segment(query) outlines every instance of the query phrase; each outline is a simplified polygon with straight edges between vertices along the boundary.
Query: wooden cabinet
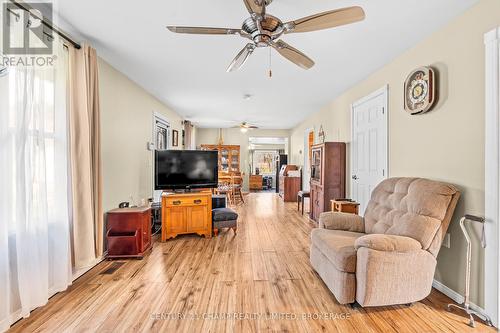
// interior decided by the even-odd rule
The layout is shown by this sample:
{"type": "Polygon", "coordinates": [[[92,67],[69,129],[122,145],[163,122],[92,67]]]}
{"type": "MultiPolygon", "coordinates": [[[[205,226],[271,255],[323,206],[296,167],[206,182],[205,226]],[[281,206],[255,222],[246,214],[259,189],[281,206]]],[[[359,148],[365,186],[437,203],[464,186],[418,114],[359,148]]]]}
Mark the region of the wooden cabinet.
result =
{"type": "Polygon", "coordinates": [[[164,193],[162,196],[162,242],[175,237],[180,234],[184,234],[195,233],[210,238],[212,233],[212,196],[211,192],[194,192],[192,193],[184,193],[180,194],[172,193],[164,193]]]}
{"type": "Polygon", "coordinates": [[[301,189],[301,177],[291,177],[288,175],[289,171],[297,171],[298,167],[295,165],[283,165],[280,171],[279,176],[279,196],[286,202],[296,202],[298,193],[301,189]]]}
{"type": "Polygon", "coordinates": [[[321,213],[329,210],[330,201],[336,199],[345,197],[345,179],[346,157],[346,147],[345,143],[335,142],[329,142],[312,146],[311,151],[311,170],[310,191],[311,195],[310,202],[310,218],[318,222],[321,213]]]}
{"type": "Polygon", "coordinates": [[[208,145],[204,144],[200,146],[202,150],[218,151],[218,160],[219,172],[232,173],[236,172],[240,172],[240,145],[208,145]]]}
{"type": "Polygon", "coordinates": [[[341,200],[331,200],[331,211],[334,212],[340,212],[353,214],[358,215],[359,213],[359,203],[353,201],[341,200]]]}
{"type": "Polygon", "coordinates": [[[279,194],[285,202],[296,202],[297,200],[298,193],[301,189],[301,177],[294,177],[280,176],[279,185],[279,194]]]}
{"type": "Polygon", "coordinates": [[[250,175],[249,180],[249,189],[252,190],[262,190],[263,188],[263,176],[261,175],[250,175]]]}
{"type": "Polygon", "coordinates": [[[137,257],[142,258],[144,254],[151,246],[151,212],[149,207],[130,208],[115,209],[108,212],[106,216],[106,236],[108,252],[107,258],[116,258],[137,257]]]}

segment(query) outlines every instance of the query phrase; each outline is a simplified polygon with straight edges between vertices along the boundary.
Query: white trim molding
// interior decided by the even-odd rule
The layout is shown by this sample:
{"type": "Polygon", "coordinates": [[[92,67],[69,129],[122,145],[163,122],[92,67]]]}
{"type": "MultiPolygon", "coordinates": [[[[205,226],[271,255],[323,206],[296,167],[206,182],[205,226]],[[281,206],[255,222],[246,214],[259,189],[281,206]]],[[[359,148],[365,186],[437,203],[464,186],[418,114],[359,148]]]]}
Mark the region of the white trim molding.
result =
{"type": "Polygon", "coordinates": [[[498,327],[499,311],[499,290],[498,286],[499,278],[499,245],[500,231],[499,227],[500,215],[500,97],[500,27],[485,34],[484,40],[485,44],[485,85],[486,89],[485,94],[485,208],[485,215],[486,221],[485,226],[486,244],[484,260],[484,305],[486,313],[491,317],[494,325],[498,327]]]}
{"type": "MultiPolygon", "coordinates": [[[[463,304],[464,300],[464,296],[435,279],[434,279],[432,284],[433,288],[434,288],[450,298],[451,299],[456,303],[459,304],[463,304]]],[[[468,304],[472,310],[482,313],[485,313],[485,310],[473,303],[468,304]]]]}

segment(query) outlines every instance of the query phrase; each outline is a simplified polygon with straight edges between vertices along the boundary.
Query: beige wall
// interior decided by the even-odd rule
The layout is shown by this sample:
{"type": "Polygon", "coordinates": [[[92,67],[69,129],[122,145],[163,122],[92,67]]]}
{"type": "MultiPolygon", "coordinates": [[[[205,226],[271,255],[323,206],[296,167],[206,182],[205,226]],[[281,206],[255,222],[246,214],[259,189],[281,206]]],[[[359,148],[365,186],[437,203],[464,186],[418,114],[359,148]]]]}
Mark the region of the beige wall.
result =
{"type": "Polygon", "coordinates": [[[177,129],[181,137],[182,121],[181,117],[103,60],[99,59],[102,146],[103,184],[103,206],[105,211],[117,207],[121,201],[130,201],[131,196],[136,204],[143,198],[148,198],[152,196],[152,152],[147,150],[147,142],[152,141],[153,112],[157,112],[167,117],[173,129],[177,129]]]}
{"type": "MultiPolygon", "coordinates": [[[[230,129],[222,129],[222,133],[224,144],[231,145],[240,145],[240,165],[241,171],[245,173],[244,182],[244,190],[248,191],[248,177],[250,169],[249,166],[250,160],[248,151],[249,141],[249,137],[280,137],[289,138],[289,130],[276,130],[256,129],[243,133],[237,128],[232,128],[230,129]]],[[[197,147],[203,144],[217,144],[219,136],[219,129],[215,129],[197,128],[196,143],[197,147]]]]}
{"type": "MultiPolygon", "coordinates": [[[[291,133],[291,148],[292,162],[302,164],[303,158],[298,151],[303,149],[304,129],[315,126],[316,133],[321,123],[329,140],[350,141],[350,104],[385,85],[389,84],[389,176],[412,176],[425,177],[454,183],[461,188],[463,195],[451,226],[451,249],[442,248],[438,260],[436,278],[450,288],[463,294],[466,244],[458,224],[459,217],[465,213],[484,215],[484,123],[485,119],[484,86],[484,53],[483,34],[500,25],[500,0],[483,0],[445,27],[417,45],[336,99],[328,106],[299,125],[291,133]],[[403,85],[405,77],[412,69],[424,65],[431,65],[437,68],[440,75],[440,99],[436,108],[428,114],[413,116],[406,114],[403,108],[403,85]]],[[[477,245],[473,250],[473,261],[471,289],[472,301],[483,306],[483,252],[477,245]]]]}

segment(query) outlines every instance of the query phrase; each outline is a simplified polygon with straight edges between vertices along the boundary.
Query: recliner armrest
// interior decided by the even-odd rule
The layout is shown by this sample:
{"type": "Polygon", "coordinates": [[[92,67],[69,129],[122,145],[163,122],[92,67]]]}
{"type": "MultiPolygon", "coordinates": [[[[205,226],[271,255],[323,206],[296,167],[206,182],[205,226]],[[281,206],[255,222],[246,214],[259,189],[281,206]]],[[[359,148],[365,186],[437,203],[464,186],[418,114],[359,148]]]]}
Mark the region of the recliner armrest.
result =
{"type": "Polygon", "coordinates": [[[331,230],[339,230],[355,232],[364,232],[364,221],[363,217],[353,214],[344,213],[338,212],[325,212],[320,215],[319,222],[319,227],[331,230]]]}
{"type": "Polygon", "coordinates": [[[360,237],[356,240],[354,245],[357,250],[362,247],[369,248],[375,250],[381,251],[398,252],[409,252],[422,249],[422,246],[420,242],[412,238],[403,236],[380,234],[371,234],[360,237]]]}

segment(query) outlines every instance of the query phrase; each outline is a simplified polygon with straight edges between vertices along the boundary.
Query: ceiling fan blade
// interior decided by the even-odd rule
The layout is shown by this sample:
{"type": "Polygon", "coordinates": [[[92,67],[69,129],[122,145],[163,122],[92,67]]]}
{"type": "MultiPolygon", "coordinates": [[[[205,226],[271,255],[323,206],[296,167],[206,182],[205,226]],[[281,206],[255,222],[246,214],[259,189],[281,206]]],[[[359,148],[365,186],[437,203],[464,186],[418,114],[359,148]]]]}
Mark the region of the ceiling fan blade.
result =
{"type": "Polygon", "coordinates": [[[242,67],[247,60],[248,58],[253,52],[255,48],[255,45],[251,43],[248,43],[238,54],[231,63],[227,69],[227,72],[232,72],[237,70],[242,67]]]}
{"type": "Polygon", "coordinates": [[[310,16],[286,23],[285,26],[288,26],[287,33],[294,33],[307,32],[327,29],[360,21],[364,20],[365,16],[364,10],[358,6],[354,6],[325,12],[310,16]]]}
{"type": "Polygon", "coordinates": [[[241,31],[240,29],[219,28],[201,27],[187,27],[171,26],[167,26],[167,29],[175,33],[192,34],[196,34],[219,35],[239,35],[241,31]]]}
{"type": "Polygon", "coordinates": [[[264,0],[243,0],[247,9],[251,15],[252,14],[265,15],[266,5],[266,1],[264,0]]]}
{"type": "Polygon", "coordinates": [[[314,61],[298,50],[280,40],[272,44],[273,48],[284,57],[295,64],[304,69],[310,69],[315,65],[314,61]]]}

